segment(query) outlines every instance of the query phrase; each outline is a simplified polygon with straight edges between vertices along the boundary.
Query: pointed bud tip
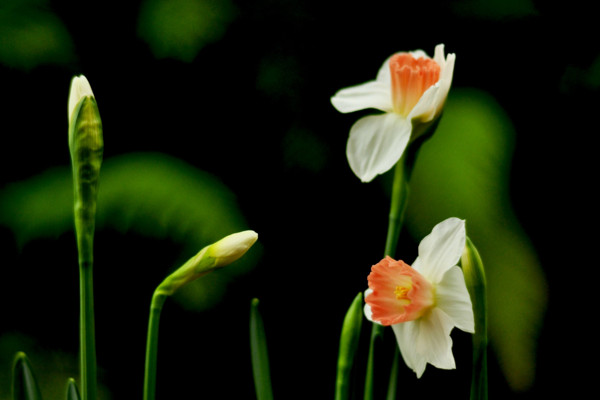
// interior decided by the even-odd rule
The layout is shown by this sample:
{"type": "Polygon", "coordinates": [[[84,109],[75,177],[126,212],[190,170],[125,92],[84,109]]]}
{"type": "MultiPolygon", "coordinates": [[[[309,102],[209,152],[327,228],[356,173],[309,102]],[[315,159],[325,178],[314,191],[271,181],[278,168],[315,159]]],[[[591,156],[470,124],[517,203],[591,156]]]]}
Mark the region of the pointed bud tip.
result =
{"type": "Polygon", "coordinates": [[[91,87],[88,81],[84,75],[73,76],[71,83],[68,105],[68,117],[70,122],[73,111],[81,99],[87,96],[94,97],[91,87]]]}
{"type": "Polygon", "coordinates": [[[217,262],[218,266],[225,266],[238,259],[246,253],[253,244],[257,241],[258,235],[255,231],[249,230],[235,233],[225,237],[211,246],[211,254],[218,260],[217,262]]]}

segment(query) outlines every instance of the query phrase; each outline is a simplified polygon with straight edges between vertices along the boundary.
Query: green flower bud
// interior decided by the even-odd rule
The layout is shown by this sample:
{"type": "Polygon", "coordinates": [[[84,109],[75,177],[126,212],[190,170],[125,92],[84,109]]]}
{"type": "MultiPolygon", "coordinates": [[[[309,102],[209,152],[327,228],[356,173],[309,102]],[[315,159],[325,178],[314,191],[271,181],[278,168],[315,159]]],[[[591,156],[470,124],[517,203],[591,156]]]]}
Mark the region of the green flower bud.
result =
{"type": "Polygon", "coordinates": [[[99,172],[102,160],[103,150],[102,124],[94,95],[86,78],[80,75],[72,79],[68,106],[69,128],[69,145],[73,169],[74,191],[75,224],[78,238],[78,244],[80,260],[88,263],[92,258],[92,245],[95,222],[96,204],[99,172]]]}
{"type": "Polygon", "coordinates": [[[229,235],[213,244],[205,247],[178,269],[166,278],[157,288],[156,292],[169,296],[176,292],[178,289],[188,283],[201,277],[216,269],[224,267],[242,257],[256,241],[258,237],[257,233],[251,230],[247,230],[229,235]]]}

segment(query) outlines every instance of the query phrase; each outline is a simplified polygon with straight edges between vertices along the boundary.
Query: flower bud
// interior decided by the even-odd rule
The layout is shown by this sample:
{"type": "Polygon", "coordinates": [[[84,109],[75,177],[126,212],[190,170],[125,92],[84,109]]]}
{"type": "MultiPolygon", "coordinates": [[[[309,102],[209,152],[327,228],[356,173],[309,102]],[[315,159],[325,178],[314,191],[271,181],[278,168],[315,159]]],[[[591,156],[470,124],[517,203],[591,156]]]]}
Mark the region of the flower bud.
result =
{"type": "Polygon", "coordinates": [[[180,287],[209,273],[216,269],[224,267],[242,257],[256,241],[258,237],[257,233],[251,230],[247,230],[229,235],[222,239],[210,245],[205,247],[178,269],[166,278],[159,286],[156,291],[169,296],[176,292],[180,287]]]}
{"type": "Polygon", "coordinates": [[[103,153],[103,144],[102,125],[96,101],[88,81],[83,75],[72,79],[68,105],[69,129],[69,144],[73,173],[75,222],[78,240],[79,256],[81,261],[90,262],[92,258],[92,245],[95,222],[96,204],[99,174],[103,153]]]}
{"type": "Polygon", "coordinates": [[[68,115],[69,123],[71,123],[71,119],[73,112],[75,108],[81,100],[85,97],[94,97],[91,87],[87,79],[82,75],[73,77],[71,82],[70,93],[68,104],[68,115]]]}
{"type": "Polygon", "coordinates": [[[247,230],[229,235],[210,246],[207,252],[209,257],[214,257],[215,261],[215,268],[223,267],[235,261],[245,254],[248,250],[256,241],[258,237],[257,233],[251,230],[247,230]]]}

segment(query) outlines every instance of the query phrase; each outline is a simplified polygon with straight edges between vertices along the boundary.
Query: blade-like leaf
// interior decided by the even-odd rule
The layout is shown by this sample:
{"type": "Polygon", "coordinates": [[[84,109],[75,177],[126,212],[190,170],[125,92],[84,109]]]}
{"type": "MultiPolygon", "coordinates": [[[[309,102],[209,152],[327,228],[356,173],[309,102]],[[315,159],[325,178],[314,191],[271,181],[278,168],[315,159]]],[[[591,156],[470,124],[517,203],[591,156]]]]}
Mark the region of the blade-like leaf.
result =
{"type": "Polygon", "coordinates": [[[363,317],[362,293],[358,293],[348,310],[344,319],[340,340],[338,360],[335,399],[338,400],[345,400],[350,399],[350,390],[351,386],[350,382],[352,369],[357,348],[358,348],[363,317]]]}
{"type": "Polygon", "coordinates": [[[482,260],[476,248],[470,239],[467,237],[465,249],[461,258],[461,264],[463,271],[466,285],[470,295],[473,307],[475,326],[475,331],[473,335],[473,360],[471,393],[470,400],[488,400],[487,359],[487,297],[485,272],[482,260]]]}
{"type": "Polygon", "coordinates": [[[32,369],[28,359],[25,353],[21,352],[16,354],[13,366],[13,387],[12,385],[13,400],[41,400],[42,397],[32,369]]]}
{"type": "Polygon", "coordinates": [[[81,400],[80,394],[78,388],[74,379],[73,378],[69,378],[67,385],[66,399],[69,400],[81,400]]]}
{"type": "Polygon", "coordinates": [[[268,357],[267,344],[262,317],[258,308],[259,300],[255,298],[251,301],[250,322],[250,334],[251,356],[256,394],[258,400],[272,400],[273,396],[271,384],[269,361],[268,357]]]}

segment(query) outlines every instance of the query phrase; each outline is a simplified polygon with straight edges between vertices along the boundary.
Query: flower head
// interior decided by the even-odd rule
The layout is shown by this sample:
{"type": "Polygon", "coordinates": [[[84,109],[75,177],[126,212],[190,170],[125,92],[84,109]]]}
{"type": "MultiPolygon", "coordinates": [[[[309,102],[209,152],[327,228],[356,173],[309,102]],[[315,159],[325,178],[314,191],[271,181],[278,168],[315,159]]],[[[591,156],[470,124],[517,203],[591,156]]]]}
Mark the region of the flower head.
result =
{"type": "Polygon", "coordinates": [[[410,142],[425,132],[440,116],[452,81],[455,59],[455,54],[449,54],[444,58],[444,45],[436,46],[433,59],[420,50],[395,54],[386,60],[380,69],[376,80],[340,90],[331,98],[331,102],[338,111],[346,113],[371,108],[382,110],[384,114],[367,116],[360,119],[352,126],[347,146],[347,158],[354,173],[364,182],[369,182],[376,176],[390,170],[399,160],[410,142]]]}
{"type": "Polygon", "coordinates": [[[389,257],[374,265],[368,278],[369,289],[365,293],[365,315],[369,320],[387,326],[392,326],[403,358],[408,366],[420,377],[423,373],[427,363],[443,369],[455,369],[455,363],[451,348],[452,348],[451,330],[455,327],[470,333],[474,333],[474,319],[471,301],[466,286],[462,271],[457,264],[464,250],[466,237],[464,221],[456,218],[450,218],[435,226],[430,234],[421,241],[417,258],[413,264],[412,268],[402,261],[396,261],[389,257]]]}

